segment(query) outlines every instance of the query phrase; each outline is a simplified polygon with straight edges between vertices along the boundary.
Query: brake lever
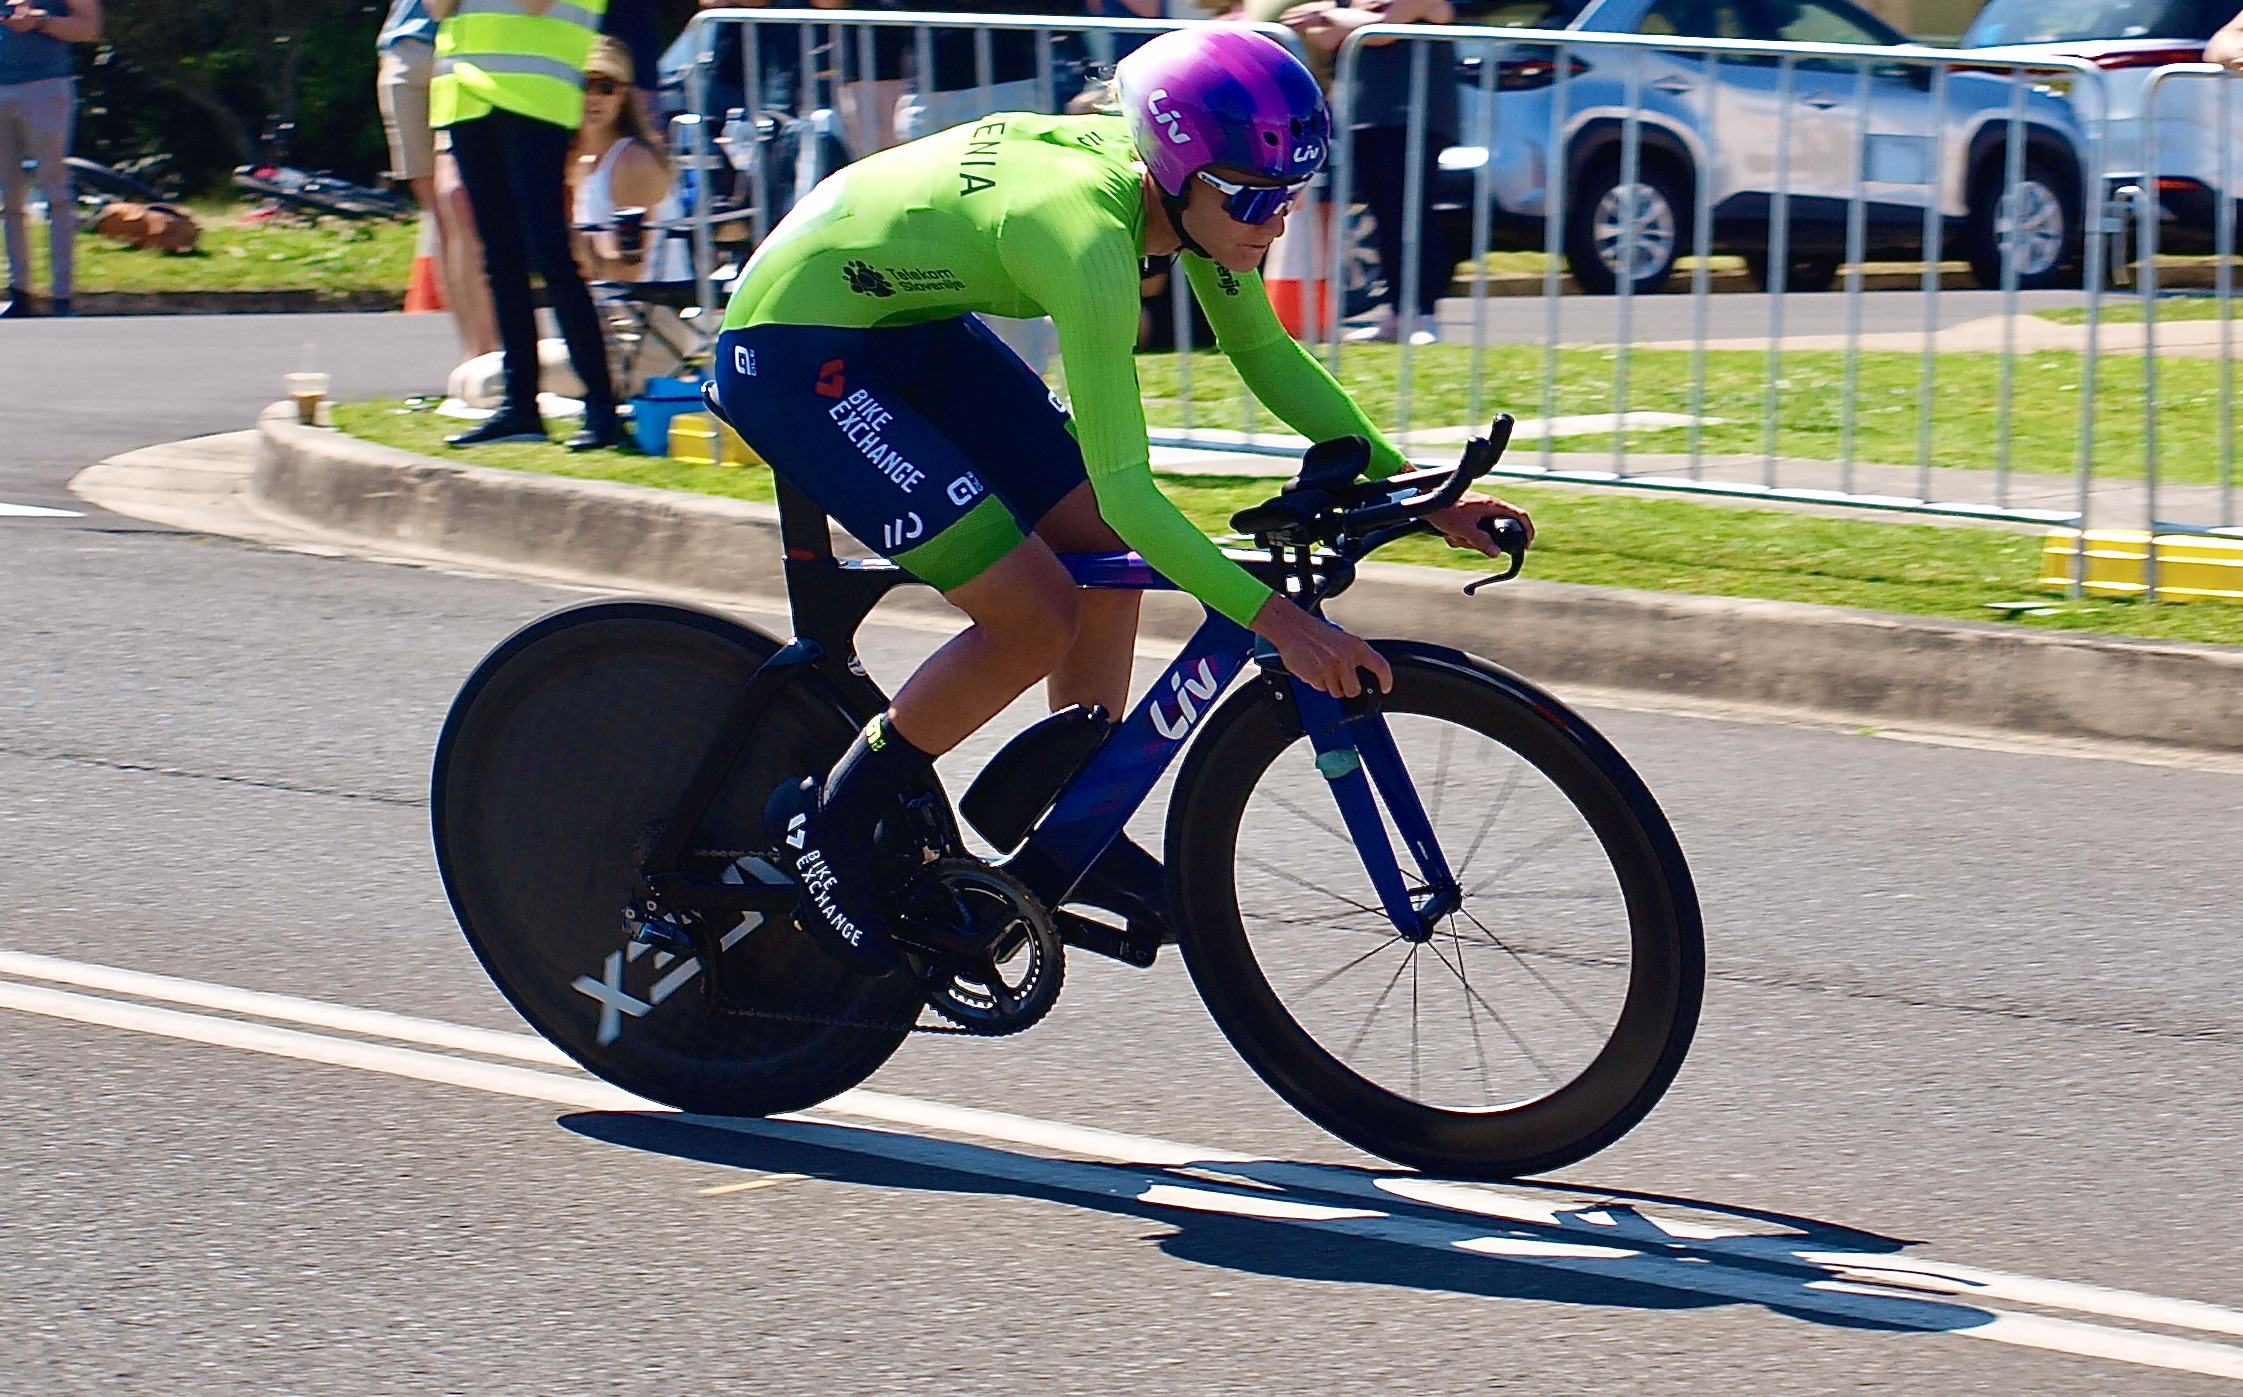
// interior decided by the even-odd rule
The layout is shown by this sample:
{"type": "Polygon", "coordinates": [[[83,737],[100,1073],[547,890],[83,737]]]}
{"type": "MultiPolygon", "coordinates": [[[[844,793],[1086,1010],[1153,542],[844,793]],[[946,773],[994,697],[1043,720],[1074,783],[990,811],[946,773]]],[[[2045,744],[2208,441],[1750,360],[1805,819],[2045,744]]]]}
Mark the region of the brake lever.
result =
{"type": "Polygon", "coordinates": [[[1529,540],[1523,525],[1516,520],[1488,517],[1479,521],[1478,527],[1486,533],[1508,560],[1508,566],[1500,573],[1476,580],[1462,588],[1465,595],[1474,596],[1482,587],[1514,579],[1522,571],[1529,540]]]}

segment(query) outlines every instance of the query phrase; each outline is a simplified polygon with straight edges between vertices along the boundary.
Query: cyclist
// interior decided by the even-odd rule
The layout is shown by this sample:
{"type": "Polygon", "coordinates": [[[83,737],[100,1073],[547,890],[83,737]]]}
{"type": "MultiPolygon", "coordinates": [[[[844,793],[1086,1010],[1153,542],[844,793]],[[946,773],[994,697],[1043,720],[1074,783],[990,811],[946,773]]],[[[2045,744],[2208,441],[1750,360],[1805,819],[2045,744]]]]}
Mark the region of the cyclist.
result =
{"type": "MultiPolygon", "coordinates": [[[[726,413],[767,462],[861,540],[943,592],[973,623],[926,661],[823,779],[780,791],[771,812],[806,890],[805,929],[846,961],[876,972],[898,964],[872,842],[877,821],[930,765],[1042,678],[1054,711],[1078,704],[1124,713],[1140,596],[1134,592],[1077,590],[1055,554],[1132,548],[1180,588],[1271,642],[1291,674],[1338,696],[1359,694],[1366,670],[1383,690],[1392,671],[1368,643],[1288,602],[1226,557],[1155,486],[1133,362],[1141,275],[1177,254],[1226,354],[1261,402],[1312,441],[1358,433],[1373,442],[1372,477],[1395,474],[1404,458],[1277,321],[1256,271],[1293,199],[1324,162],[1331,125],[1316,79],[1280,45],[1246,28],[1209,24],[1161,35],[1124,59],[1116,72],[1123,117],[998,114],[871,156],[827,178],[790,212],[753,257],[731,302],[717,349],[718,389],[726,413]],[[1072,398],[1072,413],[971,312],[1053,319],[1072,398]]],[[[1480,522],[1524,512],[1475,494],[1430,520],[1454,546],[1495,552],[1480,522]]],[[[1100,867],[1148,870],[1150,857],[1123,842],[1100,867]]]]}

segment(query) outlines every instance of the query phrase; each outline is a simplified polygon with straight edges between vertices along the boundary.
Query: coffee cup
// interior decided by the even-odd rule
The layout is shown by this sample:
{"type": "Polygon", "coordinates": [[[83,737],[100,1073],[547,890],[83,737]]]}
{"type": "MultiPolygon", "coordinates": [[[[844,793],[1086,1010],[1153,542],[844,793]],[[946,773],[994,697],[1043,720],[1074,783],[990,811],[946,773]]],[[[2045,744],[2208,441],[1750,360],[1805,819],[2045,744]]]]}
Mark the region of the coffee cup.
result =
{"type": "Polygon", "coordinates": [[[284,376],[291,399],[295,405],[299,424],[314,425],[317,421],[320,407],[328,392],[331,376],[321,372],[292,372],[284,376]]]}

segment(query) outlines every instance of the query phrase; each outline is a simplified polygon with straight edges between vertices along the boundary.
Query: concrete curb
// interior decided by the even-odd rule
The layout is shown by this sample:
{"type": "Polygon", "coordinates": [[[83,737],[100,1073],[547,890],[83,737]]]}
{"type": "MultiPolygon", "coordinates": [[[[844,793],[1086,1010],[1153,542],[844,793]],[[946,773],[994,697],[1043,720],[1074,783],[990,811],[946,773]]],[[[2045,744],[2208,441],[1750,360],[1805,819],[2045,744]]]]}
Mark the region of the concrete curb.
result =
{"type": "MultiPolygon", "coordinates": [[[[1643,592],[1523,580],[1464,599],[1457,571],[1370,563],[1333,613],[1363,634],[1427,638],[1483,654],[1540,681],[1774,706],[1874,723],[1917,722],[2226,751],[2243,750],[2243,648],[2074,635],[1806,604],[1643,592]]],[[[258,507],[354,537],[521,566],[596,574],[633,587],[778,592],[782,587],[775,507],[619,484],[452,464],[299,424],[282,404],[259,421],[265,448],[249,486],[258,507]]],[[[1196,611],[1176,598],[1148,598],[1147,631],[1172,638],[1188,633],[1196,611]]],[[[942,609],[938,599],[915,591],[896,598],[913,609],[942,609]]]]}
{"type": "Polygon", "coordinates": [[[298,314],[321,312],[388,312],[402,309],[403,293],[384,290],[340,292],[297,289],[293,290],[237,290],[153,292],[79,292],[72,301],[74,312],[83,316],[298,314]]]}

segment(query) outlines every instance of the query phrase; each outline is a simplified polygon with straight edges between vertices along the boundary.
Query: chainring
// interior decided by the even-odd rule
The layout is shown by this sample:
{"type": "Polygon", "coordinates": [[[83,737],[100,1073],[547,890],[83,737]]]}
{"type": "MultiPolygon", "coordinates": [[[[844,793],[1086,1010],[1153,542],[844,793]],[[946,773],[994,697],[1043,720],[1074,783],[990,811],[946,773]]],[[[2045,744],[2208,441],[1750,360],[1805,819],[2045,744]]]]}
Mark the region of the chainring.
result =
{"type": "Polygon", "coordinates": [[[1020,880],[974,858],[946,858],[928,865],[910,882],[901,901],[905,910],[899,933],[926,967],[924,993],[930,1008],[971,1034],[995,1037],[1020,1033],[1042,1019],[1057,1001],[1064,978],[1064,947],[1048,910],[1020,880]]]}

